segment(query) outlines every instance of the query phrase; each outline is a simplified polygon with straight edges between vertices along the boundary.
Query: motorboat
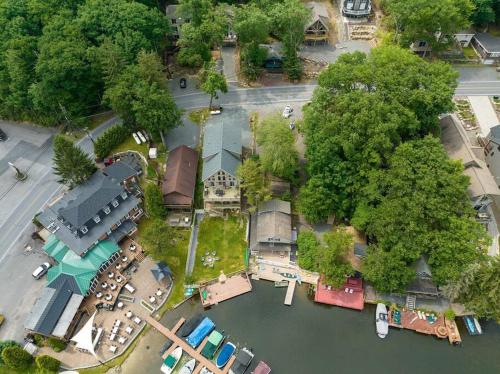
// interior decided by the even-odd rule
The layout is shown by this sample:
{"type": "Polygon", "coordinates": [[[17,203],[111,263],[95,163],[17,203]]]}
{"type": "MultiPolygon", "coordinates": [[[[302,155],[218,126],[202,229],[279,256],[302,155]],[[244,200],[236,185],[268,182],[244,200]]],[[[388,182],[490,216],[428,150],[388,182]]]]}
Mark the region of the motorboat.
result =
{"type": "Polygon", "coordinates": [[[161,367],[161,372],[165,374],[171,374],[175,368],[182,356],[183,352],[182,348],[180,347],[176,347],[172,352],[172,353],[167,356],[164,361],[161,367]]]}
{"type": "Polygon", "coordinates": [[[178,374],[191,374],[193,371],[196,365],[196,361],[195,359],[191,359],[180,369],[178,374]]]}
{"type": "Polygon", "coordinates": [[[200,372],[200,374],[212,374],[214,373],[205,367],[203,367],[200,372]]]}
{"type": "Polygon", "coordinates": [[[263,361],[260,361],[256,368],[254,370],[251,374],[267,374],[271,373],[271,369],[268,364],[263,361]]]}
{"type": "Polygon", "coordinates": [[[235,360],[229,371],[230,374],[244,374],[250,365],[251,361],[253,360],[254,356],[253,352],[250,350],[246,348],[242,348],[238,353],[236,356],[235,360]]]}
{"type": "Polygon", "coordinates": [[[376,326],[377,334],[380,338],[384,338],[387,336],[389,327],[388,316],[387,308],[385,304],[381,303],[378,303],[376,309],[376,326]]]}
{"type": "Polygon", "coordinates": [[[200,324],[204,317],[202,314],[197,314],[184,323],[180,330],[180,336],[184,338],[191,334],[196,327],[200,324]]]}
{"type": "Polygon", "coordinates": [[[233,343],[229,342],[228,342],[223,345],[223,346],[217,358],[216,363],[217,368],[221,368],[225,366],[236,349],[236,347],[233,343]]]}

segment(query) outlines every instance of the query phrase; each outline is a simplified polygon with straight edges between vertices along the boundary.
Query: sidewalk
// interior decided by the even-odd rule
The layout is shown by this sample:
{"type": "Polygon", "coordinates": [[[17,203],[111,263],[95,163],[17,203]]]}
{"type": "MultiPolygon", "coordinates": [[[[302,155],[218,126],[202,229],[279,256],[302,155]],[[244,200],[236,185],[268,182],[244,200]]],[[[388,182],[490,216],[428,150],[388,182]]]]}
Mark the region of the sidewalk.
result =
{"type": "Polygon", "coordinates": [[[480,134],[483,138],[487,137],[489,133],[491,128],[499,124],[498,118],[491,102],[488,96],[467,96],[469,101],[472,109],[477,119],[480,129],[480,134]]]}

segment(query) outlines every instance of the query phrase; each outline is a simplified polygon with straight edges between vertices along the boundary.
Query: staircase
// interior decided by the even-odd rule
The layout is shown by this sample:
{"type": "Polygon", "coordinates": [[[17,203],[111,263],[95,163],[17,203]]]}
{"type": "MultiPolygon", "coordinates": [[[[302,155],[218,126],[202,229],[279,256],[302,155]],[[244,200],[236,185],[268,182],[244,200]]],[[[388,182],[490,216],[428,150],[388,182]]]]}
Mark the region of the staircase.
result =
{"type": "Polygon", "coordinates": [[[414,310],[416,305],[416,296],[412,295],[407,295],[406,300],[406,308],[409,310],[414,310]]]}

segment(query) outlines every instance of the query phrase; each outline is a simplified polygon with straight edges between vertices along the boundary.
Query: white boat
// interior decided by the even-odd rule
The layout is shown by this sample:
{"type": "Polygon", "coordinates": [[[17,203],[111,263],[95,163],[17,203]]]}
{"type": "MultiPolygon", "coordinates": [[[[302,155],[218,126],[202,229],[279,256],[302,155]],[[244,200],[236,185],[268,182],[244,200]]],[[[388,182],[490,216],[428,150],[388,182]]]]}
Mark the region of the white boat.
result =
{"type": "Polygon", "coordinates": [[[178,363],[181,357],[182,357],[183,351],[181,347],[176,347],[172,352],[172,353],[167,356],[164,361],[161,367],[161,372],[165,374],[171,374],[178,363]]]}
{"type": "Polygon", "coordinates": [[[214,373],[205,367],[203,367],[200,372],[200,374],[212,374],[214,373]]]}
{"type": "Polygon", "coordinates": [[[379,303],[377,304],[376,313],[376,327],[377,333],[380,338],[384,338],[387,336],[388,332],[389,325],[388,320],[388,314],[387,309],[385,304],[379,303]]]}
{"type": "Polygon", "coordinates": [[[192,359],[186,363],[180,370],[178,374],[191,374],[193,371],[196,365],[196,360],[194,359],[192,359]]]}

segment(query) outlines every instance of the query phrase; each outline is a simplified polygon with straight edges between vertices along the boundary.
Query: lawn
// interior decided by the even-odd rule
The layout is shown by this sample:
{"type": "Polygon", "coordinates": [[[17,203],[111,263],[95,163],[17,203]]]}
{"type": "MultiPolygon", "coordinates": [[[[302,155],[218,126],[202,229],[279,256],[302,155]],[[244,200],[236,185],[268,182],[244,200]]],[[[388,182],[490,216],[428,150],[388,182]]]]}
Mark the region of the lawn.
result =
{"type": "Polygon", "coordinates": [[[469,59],[477,59],[478,57],[475,51],[472,47],[464,47],[463,50],[464,56],[469,59]]]}
{"type": "Polygon", "coordinates": [[[198,282],[205,281],[215,278],[219,275],[221,270],[227,274],[244,269],[244,258],[247,245],[245,240],[246,226],[246,219],[241,217],[231,216],[227,219],[206,217],[201,221],[198,236],[198,245],[196,251],[196,259],[193,274],[193,279],[198,282]],[[220,258],[220,261],[216,261],[213,268],[203,266],[201,258],[208,252],[216,251],[216,256],[220,258]]]}

